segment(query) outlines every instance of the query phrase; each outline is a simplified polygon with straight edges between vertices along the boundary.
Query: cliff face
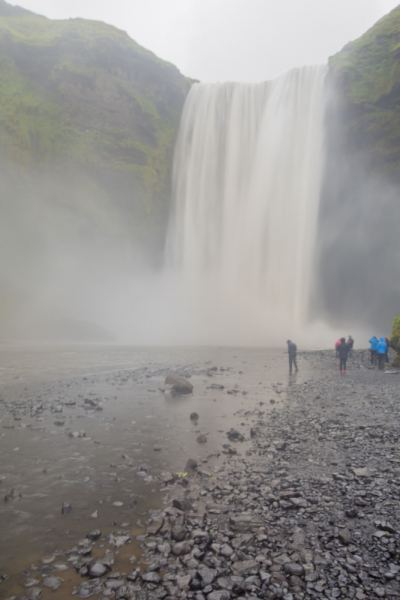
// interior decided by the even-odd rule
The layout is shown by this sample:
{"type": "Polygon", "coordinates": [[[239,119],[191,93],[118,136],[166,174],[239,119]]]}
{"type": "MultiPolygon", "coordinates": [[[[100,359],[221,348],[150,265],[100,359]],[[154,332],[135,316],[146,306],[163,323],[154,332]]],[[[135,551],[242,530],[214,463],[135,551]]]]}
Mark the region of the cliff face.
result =
{"type": "Polygon", "coordinates": [[[327,152],[325,176],[320,210],[319,273],[319,286],[322,294],[321,305],[333,322],[366,324],[388,335],[388,327],[393,316],[398,313],[400,266],[398,258],[400,250],[398,227],[400,218],[400,5],[382,19],[359,39],[346,45],[341,51],[330,59],[327,81],[327,102],[326,125],[327,152]]]}
{"type": "Polygon", "coordinates": [[[0,0],[0,283],[3,293],[0,299],[0,339],[70,339],[102,339],[101,330],[84,322],[99,319],[93,310],[102,304],[112,310],[121,292],[117,285],[131,280],[134,266],[150,260],[154,264],[161,259],[170,201],[170,176],[174,145],[182,108],[191,82],[182,76],[176,68],[138,45],[125,33],[105,24],[78,19],[52,21],[0,0]]]}
{"type": "Polygon", "coordinates": [[[341,51],[329,60],[329,75],[339,92],[339,108],[342,114],[349,146],[352,151],[368,150],[374,169],[393,178],[396,182],[400,182],[400,5],[382,19],[359,39],[346,45],[341,51]]]}
{"type": "Polygon", "coordinates": [[[140,246],[152,245],[151,238],[160,244],[169,203],[172,153],[181,111],[190,84],[174,66],[163,61],[131,40],[127,34],[103,23],[74,19],[63,21],[52,21],[0,0],[0,155],[7,186],[20,196],[25,192],[42,198],[51,196],[50,202],[62,204],[64,208],[75,213],[77,222],[92,222],[109,234],[105,215],[112,204],[112,217],[117,229],[122,226],[140,246]]]}

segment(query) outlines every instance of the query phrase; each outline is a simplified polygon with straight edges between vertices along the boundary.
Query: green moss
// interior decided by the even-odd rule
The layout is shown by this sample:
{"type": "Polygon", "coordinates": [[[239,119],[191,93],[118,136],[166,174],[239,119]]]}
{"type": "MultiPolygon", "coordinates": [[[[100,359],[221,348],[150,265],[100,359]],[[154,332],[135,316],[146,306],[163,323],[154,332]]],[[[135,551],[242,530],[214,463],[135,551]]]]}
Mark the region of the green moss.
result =
{"type": "Polygon", "coordinates": [[[397,354],[393,362],[393,366],[400,367],[400,315],[393,320],[393,326],[391,335],[390,340],[390,347],[396,350],[397,354]]]}
{"type": "Polygon", "coordinates": [[[329,76],[334,82],[339,94],[339,102],[347,138],[356,150],[367,151],[371,154],[371,164],[381,173],[390,175],[394,179],[399,180],[400,176],[400,5],[374,25],[374,26],[359,39],[346,45],[343,50],[329,59],[329,76]]]}
{"type": "MultiPolygon", "coordinates": [[[[106,198],[122,210],[133,237],[151,236],[165,225],[170,198],[170,177],[173,149],[181,111],[190,83],[177,69],[137,44],[124,32],[103,23],[76,19],[53,21],[7,4],[4,0],[0,0],[0,150],[4,163],[11,165],[26,181],[30,193],[34,193],[37,182],[36,174],[41,172],[66,173],[85,186],[88,206],[97,197],[106,198]]],[[[76,195],[69,201],[76,206],[76,195]]]]}
{"type": "Polygon", "coordinates": [[[342,87],[347,100],[354,104],[367,103],[375,103],[384,95],[389,95],[399,82],[400,70],[399,60],[400,38],[400,5],[379,21],[359,39],[346,45],[343,50],[330,59],[329,64],[332,73],[342,83],[342,87]]]}

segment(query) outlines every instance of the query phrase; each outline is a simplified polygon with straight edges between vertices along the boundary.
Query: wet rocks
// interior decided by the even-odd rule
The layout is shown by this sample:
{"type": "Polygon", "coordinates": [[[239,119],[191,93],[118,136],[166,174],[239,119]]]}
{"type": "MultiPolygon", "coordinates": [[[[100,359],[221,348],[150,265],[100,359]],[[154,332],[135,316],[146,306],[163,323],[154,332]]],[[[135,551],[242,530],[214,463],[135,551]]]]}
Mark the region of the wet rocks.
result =
{"type": "Polygon", "coordinates": [[[204,434],[200,434],[196,439],[197,442],[201,444],[203,444],[207,442],[207,436],[204,434]]]}
{"type": "Polygon", "coordinates": [[[244,441],[245,438],[244,437],[239,431],[232,429],[227,434],[229,440],[232,441],[237,441],[241,442],[244,441]]]}
{"type": "Polygon", "coordinates": [[[84,399],[84,408],[87,410],[95,410],[99,411],[103,410],[103,406],[100,399],[93,399],[88,398],[84,399]]]}
{"type": "Polygon", "coordinates": [[[21,497],[21,495],[20,494],[16,492],[15,488],[12,488],[4,497],[4,502],[10,502],[15,500],[21,497]]]}
{"type": "Polygon", "coordinates": [[[71,504],[67,502],[64,502],[61,508],[61,514],[68,514],[71,512],[72,508],[71,504]]]}
{"type": "Polygon", "coordinates": [[[192,459],[188,459],[185,466],[185,471],[189,471],[194,470],[198,468],[198,464],[196,460],[192,459]]]}
{"type": "Polygon", "coordinates": [[[165,382],[166,385],[172,385],[171,393],[175,395],[185,395],[193,393],[193,385],[185,378],[175,374],[171,374],[166,377],[165,382]]]}
{"type": "Polygon", "coordinates": [[[49,576],[44,578],[43,583],[44,586],[52,589],[56,589],[61,585],[62,581],[60,578],[53,576],[49,576]]]}
{"type": "Polygon", "coordinates": [[[31,587],[26,594],[26,596],[28,600],[39,600],[42,596],[43,592],[40,588],[36,587],[31,587]]]}
{"type": "Polygon", "coordinates": [[[97,530],[94,530],[88,533],[87,533],[86,537],[91,541],[95,541],[99,539],[101,536],[101,532],[98,528],[97,530]]]}
{"type": "Polygon", "coordinates": [[[173,545],[171,549],[172,553],[176,556],[182,556],[187,554],[191,551],[192,547],[193,544],[187,541],[182,541],[184,542],[179,542],[173,545]]]}
{"type": "Polygon", "coordinates": [[[100,562],[96,562],[90,566],[89,569],[89,575],[94,578],[102,577],[108,573],[109,569],[106,565],[100,562]]]}
{"type": "Polygon", "coordinates": [[[301,564],[293,563],[284,563],[283,568],[284,572],[290,575],[293,575],[300,576],[304,574],[304,568],[301,564]]]}
{"type": "MultiPolygon", "coordinates": [[[[400,457],[398,452],[400,404],[399,391],[393,384],[373,383],[374,371],[361,370],[358,378],[350,368],[347,380],[339,380],[327,357],[319,353],[308,353],[308,359],[315,368],[315,376],[291,382],[290,388],[273,387],[280,395],[279,408],[268,403],[268,390],[262,402],[253,389],[246,398],[240,398],[239,419],[223,452],[205,457],[206,447],[197,447],[200,458],[188,460],[183,473],[174,473],[178,466],[164,462],[154,475],[152,491],[161,487],[164,503],[157,509],[147,507],[135,524],[142,529],[136,540],[142,545],[139,566],[127,575],[121,567],[119,552],[135,533],[135,525],[114,523],[122,529],[101,538],[100,529],[91,532],[63,557],[66,568],[73,566],[84,581],[73,591],[80,599],[92,596],[119,600],[147,599],[238,600],[259,598],[293,600],[396,598],[400,593],[399,547],[400,457]],[[250,432],[246,440],[240,431],[250,432]]],[[[113,485],[123,484],[106,499],[109,507],[113,508],[115,498],[120,498],[116,514],[128,512],[129,500],[122,492],[134,490],[139,477],[147,478],[152,471],[152,465],[134,464],[133,451],[118,447],[118,459],[125,450],[123,465],[113,458],[113,485]]],[[[27,575],[25,595],[57,571],[57,561],[40,564],[36,578],[27,575]]],[[[220,430],[222,442],[230,424],[220,430]]],[[[63,439],[71,446],[82,442],[63,439]]]]}

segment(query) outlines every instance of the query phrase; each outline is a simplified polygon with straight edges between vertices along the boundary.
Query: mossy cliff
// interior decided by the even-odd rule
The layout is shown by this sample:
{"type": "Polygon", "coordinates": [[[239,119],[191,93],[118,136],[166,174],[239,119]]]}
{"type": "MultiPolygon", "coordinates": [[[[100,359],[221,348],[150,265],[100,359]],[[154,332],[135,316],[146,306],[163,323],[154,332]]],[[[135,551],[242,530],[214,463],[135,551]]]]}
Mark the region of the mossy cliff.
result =
{"type": "Polygon", "coordinates": [[[400,315],[393,320],[393,327],[390,339],[390,347],[396,350],[397,354],[393,362],[393,366],[400,367],[400,315]]]}
{"type": "Polygon", "coordinates": [[[329,76],[338,92],[340,109],[344,119],[344,127],[349,145],[353,151],[367,150],[370,154],[371,163],[376,171],[388,175],[396,182],[400,182],[400,4],[357,40],[347,44],[343,49],[329,60],[329,76]]]}
{"type": "Polygon", "coordinates": [[[127,236],[139,250],[148,247],[161,248],[170,199],[170,177],[173,148],[181,111],[190,83],[174,66],[161,60],[129,38],[127,34],[103,23],[76,19],[54,21],[0,1],[0,147],[3,187],[8,195],[2,201],[12,203],[23,196],[59,206],[69,218],[86,231],[96,228],[107,238],[127,236]]]}
{"type": "Polygon", "coordinates": [[[393,316],[398,313],[398,282],[400,278],[399,248],[400,198],[400,5],[357,40],[348,44],[329,60],[326,91],[327,104],[326,117],[326,163],[320,209],[318,260],[321,315],[335,323],[361,324],[388,333],[387,328],[393,316]]]}

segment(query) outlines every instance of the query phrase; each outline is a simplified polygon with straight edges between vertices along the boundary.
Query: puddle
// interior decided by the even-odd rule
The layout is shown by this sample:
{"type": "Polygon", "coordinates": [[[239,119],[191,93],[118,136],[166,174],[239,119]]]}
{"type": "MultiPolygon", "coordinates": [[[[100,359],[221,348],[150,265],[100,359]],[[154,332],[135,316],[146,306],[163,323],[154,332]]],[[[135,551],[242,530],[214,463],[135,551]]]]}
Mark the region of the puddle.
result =
{"type": "MultiPolygon", "coordinates": [[[[158,477],[165,471],[183,472],[188,458],[196,459],[201,468],[210,472],[225,456],[220,454],[228,440],[226,433],[233,427],[249,438],[249,421],[244,424],[243,413],[254,408],[267,412],[285,402],[285,390],[288,383],[287,358],[283,350],[220,348],[149,348],[111,346],[27,347],[2,345],[0,349],[0,486],[2,497],[0,508],[2,531],[0,542],[0,572],[11,575],[10,580],[0,583],[0,598],[25,594],[27,579],[38,579],[42,584],[42,558],[73,547],[91,530],[100,529],[103,537],[119,530],[129,531],[133,542],[119,550],[117,570],[127,573],[140,552],[135,536],[140,534],[151,510],[161,505],[164,494],[158,477]],[[191,376],[194,392],[191,396],[174,397],[163,392],[165,377],[170,370],[191,376]],[[207,443],[199,444],[196,440],[200,434],[207,434],[207,443]],[[193,411],[200,416],[197,424],[188,418],[193,411]],[[211,384],[221,385],[224,389],[212,389],[211,384]]],[[[73,568],[60,572],[50,572],[64,580],[64,584],[51,594],[56,600],[63,597],[82,581],[73,568]]],[[[247,443],[234,444],[238,452],[245,454],[247,443]]],[[[96,552],[105,552],[109,546],[104,540],[102,549],[96,546],[96,552]]],[[[65,557],[60,556],[54,562],[65,563],[65,557]]]]}

